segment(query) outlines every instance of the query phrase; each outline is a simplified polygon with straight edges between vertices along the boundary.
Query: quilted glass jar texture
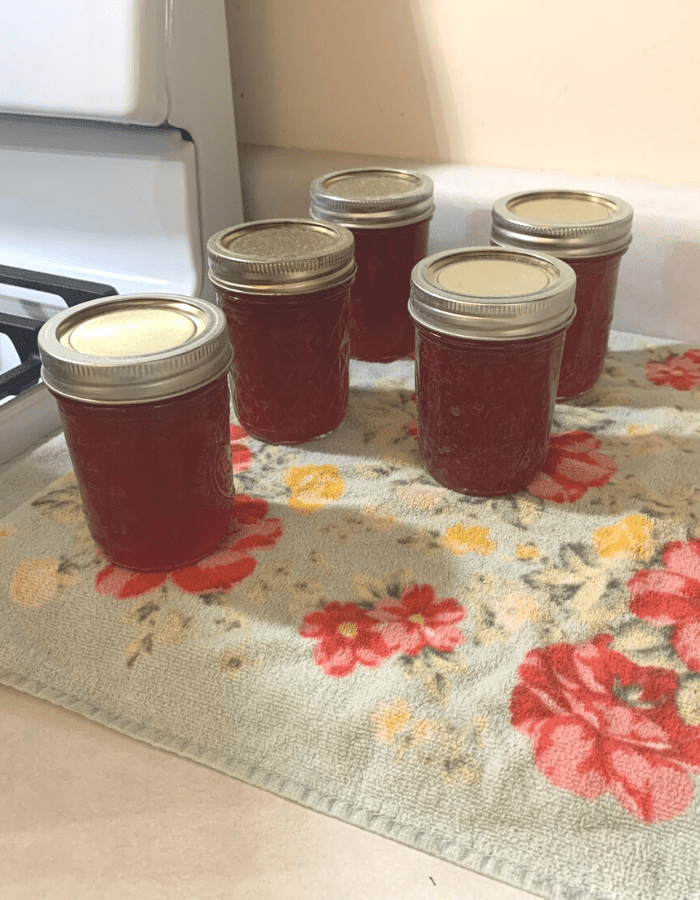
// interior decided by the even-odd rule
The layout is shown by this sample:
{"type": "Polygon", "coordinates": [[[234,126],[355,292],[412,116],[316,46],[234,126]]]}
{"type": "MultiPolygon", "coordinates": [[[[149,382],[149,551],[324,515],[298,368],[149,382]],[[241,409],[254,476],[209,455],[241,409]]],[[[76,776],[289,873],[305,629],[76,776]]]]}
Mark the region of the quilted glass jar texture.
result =
{"type": "Polygon", "coordinates": [[[350,318],[350,352],[352,357],[366,361],[387,362],[406,356],[414,350],[414,330],[407,308],[412,267],[427,254],[429,228],[434,209],[432,180],[422,173],[385,167],[361,167],[329,173],[314,180],[310,188],[312,217],[341,224],[352,231],[355,241],[356,277],[351,289],[350,318]]]}
{"type": "Polygon", "coordinates": [[[491,241],[498,246],[543,252],[564,260],[574,269],[577,279],[575,301],[578,313],[567,332],[557,393],[558,399],[572,399],[582,395],[594,386],[602,372],[612,320],[620,261],[631,241],[633,210],[624,200],[595,192],[567,190],[541,190],[512,194],[495,201],[492,211],[491,241]]]}
{"type": "Polygon", "coordinates": [[[224,317],[212,303],[187,297],[161,296],[122,296],[78,304],[45,323],[39,337],[43,379],[57,401],[90,532],[107,561],[130,569],[149,571],[185,566],[210,554],[227,533],[233,510],[233,492],[227,375],[231,359],[224,317]]]}
{"type": "Polygon", "coordinates": [[[227,319],[229,336],[234,352],[231,374],[233,404],[240,422],[249,434],[268,443],[299,444],[336,430],[346,414],[349,391],[349,347],[348,326],[350,286],[355,272],[353,237],[347,229],[331,224],[298,219],[281,219],[249,223],[220,232],[209,240],[210,278],[227,319]]]}
{"type": "Polygon", "coordinates": [[[409,308],[416,325],[416,395],[419,449],[426,468],[443,487],[470,495],[493,496],[515,492],[528,484],[546,457],[565,335],[574,314],[575,275],[566,264],[544,255],[484,247],[442,252],[427,258],[414,268],[409,308]]]}

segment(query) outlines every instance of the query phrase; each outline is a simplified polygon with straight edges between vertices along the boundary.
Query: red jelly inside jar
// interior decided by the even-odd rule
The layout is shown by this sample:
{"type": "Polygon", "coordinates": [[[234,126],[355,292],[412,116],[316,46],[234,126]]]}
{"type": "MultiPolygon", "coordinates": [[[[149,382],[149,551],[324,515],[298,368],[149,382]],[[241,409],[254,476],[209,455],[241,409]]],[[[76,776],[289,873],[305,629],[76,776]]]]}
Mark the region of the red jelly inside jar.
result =
{"type": "Polygon", "coordinates": [[[514,253],[493,248],[470,248],[430,256],[414,269],[410,311],[416,323],[416,394],[419,450],[427,470],[442,486],[469,495],[494,496],[511,493],[527,486],[546,457],[565,335],[574,312],[575,277],[567,265],[540,254],[514,253]]]}
{"type": "Polygon", "coordinates": [[[351,291],[350,322],[350,353],[352,357],[366,361],[387,362],[406,356],[414,351],[415,340],[413,323],[408,312],[407,303],[410,290],[410,276],[413,266],[427,255],[429,221],[425,221],[393,229],[364,230],[354,229],[357,275],[351,291]]]}
{"type": "Polygon", "coordinates": [[[566,260],[576,274],[577,282],[575,301],[578,312],[566,336],[560,377],[557,395],[559,399],[573,399],[588,391],[595,385],[603,370],[612,320],[618,273],[623,251],[605,256],[566,260]]]}
{"type": "Polygon", "coordinates": [[[91,405],[57,396],[60,414],[91,534],[111,563],[138,570],[162,570],[182,566],[206,556],[216,548],[227,533],[233,510],[233,488],[228,421],[229,395],[226,375],[211,384],[189,394],[160,402],[125,406],[91,405]]]}
{"type": "Polygon", "coordinates": [[[603,370],[612,318],[620,260],[630,243],[633,212],[629,204],[618,198],[590,191],[558,190],[541,190],[512,194],[497,200],[493,207],[491,241],[499,246],[544,252],[564,260],[573,268],[577,277],[576,298],[577,315],[566,336],[557,398],[573,399],[588,391],[595,385],[603,370]]]}
{"type": "Polygon", "coordinates": [[[355,241],[356,277],[351,290],[350,319],[350,355],[364,361],[387,362],[409,355],[414,349],[414,328],[407,309],[412,269],[427,253],[430,221],[433,211],[433,185],[431,179],[422,174],[405,170],[374,167],[343,170],[316,179],[311,186],[311,214],[319,220],[340,223],[352,231],[355,241]]]}
{"type": "Polygon", "coordinates": [[[212,305],[197,299],[162,296],[158,298],[124,297],[75,306],[46,323],[39,338],[44,379],[57,401],[90,532],[108,561],[130,569],[160,571],[187,565],[213,552],[230,529],[234,499],[229,432],[229,395],[227,377],[231,354],[222,313],[212,305]]]}
{"type": "Polygon", "coordinates": [[[334,431],[341,423],[347,410],[349,391],[349,340],[348,335],[349,285],[340,288],[295,296],[263,297],[236,292],[220,291],[217,296],[228,322],[230,340],[234,349],[232,369],[233,403],[240,423],[251,435],[270,443],[302,443],[334,431]]]}
{"type": "Polygon", "coordinates": [[[512,342],[482,342],[450,338],[417,325],[416,398],[419,424],[418,439],[421,456],[428,470],[438,482],[449,489],[474,495],[493,496],[517,491],[529,483],[546,456],[555,401],[555,394],[564,343],[565,330],[541,337],[512,342]]]}
{"type": "Polygon", "coordinates": [[[346,414],[349,392],[349,344],[348,327],[350,288],[355,270],[352,235],[346,228],[310,220],[292,219],[252,222],[220,232],[209,240],[210,277],[228,324],[229,338],[234,351],[231,375],[233,404],[241,425],[254,437],[270,443],[299,444],[336,430],[346,414]]]}

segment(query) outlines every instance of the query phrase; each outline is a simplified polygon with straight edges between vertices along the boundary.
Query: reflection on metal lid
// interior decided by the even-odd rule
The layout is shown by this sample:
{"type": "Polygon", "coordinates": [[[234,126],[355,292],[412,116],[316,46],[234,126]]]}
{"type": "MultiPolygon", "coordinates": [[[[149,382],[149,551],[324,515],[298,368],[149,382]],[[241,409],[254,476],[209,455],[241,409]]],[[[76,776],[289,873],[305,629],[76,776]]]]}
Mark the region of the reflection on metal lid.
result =
{"type": "Polygon", "coordinates": [[[517,260],[494,257],[464,259],[446,266],[437,273],[436,280],[438,284],[450,291],[474,297],[503,298],[530,294],[541,290],[549,284],[552,279],[546,270],[517,260]]]}
{"type": "Polygon", "coordinates": [[[78,352],[91,356],[115,357],[136,356],[161,352],[180,346],[197,333],[197,326],[192,318],[175,309],[152,307],[135,307],[106,312],[84,320],[62,335],[61,341],[78,352]]]}

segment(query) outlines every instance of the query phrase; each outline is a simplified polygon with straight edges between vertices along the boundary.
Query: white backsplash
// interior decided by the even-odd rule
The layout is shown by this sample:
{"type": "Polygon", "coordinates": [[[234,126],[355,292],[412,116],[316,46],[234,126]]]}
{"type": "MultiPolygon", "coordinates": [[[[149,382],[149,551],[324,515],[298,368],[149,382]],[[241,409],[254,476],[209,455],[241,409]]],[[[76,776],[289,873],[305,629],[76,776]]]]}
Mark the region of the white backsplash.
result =
{"type": "Polygon", "coordinates": [[[313,177],[348,166],[382,164],[414,167],[430,175],[435,183],[436,212],[431,225],[430,252],[489,242],[491,204],[499,197],[520,190],[558,187],[597,190],[624,198],[634,207],[633,242],[621,265],[613,325],[614,329],[700,344],[700,188],[690,185],[590,174],[550,172],[446,164],[432,165],[419,162],[328,152],[241,145],[239,149],[245,218],[249,220],[285,216],[308,216],[308,187],[313,177]]]}

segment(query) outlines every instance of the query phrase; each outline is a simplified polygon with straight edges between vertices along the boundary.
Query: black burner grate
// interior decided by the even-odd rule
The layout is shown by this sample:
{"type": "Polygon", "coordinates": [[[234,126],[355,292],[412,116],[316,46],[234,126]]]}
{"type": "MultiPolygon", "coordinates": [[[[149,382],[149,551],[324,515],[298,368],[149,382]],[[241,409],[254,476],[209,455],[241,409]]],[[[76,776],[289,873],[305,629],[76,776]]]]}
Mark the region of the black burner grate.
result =
{"type": "MultiPolygon", "coordinates": [[[[20,359],[20,364],[0,375],[0,399],[17,395],[39,382],[41,364],[38,351],[38,333],[45,320],[29,316],[9,314],[0,310],[0,331],[9,337],[20,359]]],[[[0,285],[23,288],[58,296],[70,307],[82,302],[115,295],[117,291],[112,286],[7,266],[0,266],[0,285]]]]}

